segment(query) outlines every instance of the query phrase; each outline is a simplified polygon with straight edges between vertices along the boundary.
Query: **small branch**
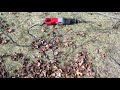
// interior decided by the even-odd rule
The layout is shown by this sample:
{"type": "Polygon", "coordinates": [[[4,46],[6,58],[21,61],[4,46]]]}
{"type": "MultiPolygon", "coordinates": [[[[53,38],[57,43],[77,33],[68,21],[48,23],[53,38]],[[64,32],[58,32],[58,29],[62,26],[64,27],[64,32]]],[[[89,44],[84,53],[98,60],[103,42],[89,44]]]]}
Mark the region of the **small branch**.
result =
{"type": "Polygon", "coordinates": [[[110,56],[111,60],[112,58],[114,62],[120,67],[120,63],[118,63],[116,59],[110,56]]]}

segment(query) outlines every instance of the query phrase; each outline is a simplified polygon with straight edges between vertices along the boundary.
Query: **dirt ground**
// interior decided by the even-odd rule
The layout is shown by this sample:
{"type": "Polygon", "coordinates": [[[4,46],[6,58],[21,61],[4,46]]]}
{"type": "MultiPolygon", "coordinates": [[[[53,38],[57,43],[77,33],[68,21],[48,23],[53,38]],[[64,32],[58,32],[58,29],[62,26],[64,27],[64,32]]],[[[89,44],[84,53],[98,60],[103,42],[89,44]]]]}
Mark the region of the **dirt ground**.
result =
{"type": "MultiPolygon", "coordinates": [[[[99,78],[119,78],[120,76],[120,30],[119,25],[120,13],[118,12],[68,12],[1,12],[0,15],[1,18],[7,21],[8,24],[14,29],[15,29],[15,32],[9,34],[10,37],[19,44],[22,45],[30,45],[33,40],[33,36],[32,38],[27,32],[28,28],[36,24],[42,24],[44,18],[49,17],[63,17],[76,18],[86,22],[79,23],[77,24],[61,26],[56,26],[58,33],[64,36],[60,38],[63,42],[67,40],[68,38],[72,38],[72,42],[78,47],[76,48],[72,48],[72,46],[68,46],[59,48],[58,51],[64,52],[63,53],[59,60],[60,60],[61,64],[69,60],[72,60],[74,55],[84,48],[88,50],[89,56],[92,60],[94,70],[97,75],[96,77],[99,78]]],[[[38,50],[34,50],[29,47],[25,47],[17,46],[10,41],[10,42],[4,45],[0,45],[0,55],[9,54],[11,54],[15,52],[19,53],[23,53],[26,57],[30,58],[30,62],[29,63],[34,60],[36,55],[36,58],[39,54],[38,50]]],[[[41,27],[38,26],[31,29],[30,32],[31,33],[37,38],[38,38],[42,37],[47,39],[51,39],[52,37],[47,34],[52,30],[52,26],[50,26],[44,30],[46,30],[46,32],[42,31],[41,27]]],[[[11,58],[5,58],[5,62],[4,63],[6,68],[10,73],[12,75],[14,74],[13,71],[21,66],[22,66],[21,61],[12,61],[11,58]]],[[[53,56],[49,50],[47,53],[48,55],[49,53],[50,59],[53,59],[53,56]]],[[[2,36],[5,37],[5,34],[2,36]]]]}

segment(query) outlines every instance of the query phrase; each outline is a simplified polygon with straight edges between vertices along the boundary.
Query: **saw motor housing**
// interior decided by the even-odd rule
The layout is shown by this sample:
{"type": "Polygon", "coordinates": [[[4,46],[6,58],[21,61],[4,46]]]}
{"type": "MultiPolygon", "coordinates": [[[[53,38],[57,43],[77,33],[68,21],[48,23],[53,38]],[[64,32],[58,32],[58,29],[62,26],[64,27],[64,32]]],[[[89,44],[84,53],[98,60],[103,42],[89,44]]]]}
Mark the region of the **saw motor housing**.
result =
{"type": "Polygon", "coordinates": [[[50,25],[57,25],[55,24],[62,25],[68,25],[76,23],[79,23],[80,21],[76,19],[67,18],[61,17],[57,18],[46,18],[44,22],[45,24],[50,25]]]}

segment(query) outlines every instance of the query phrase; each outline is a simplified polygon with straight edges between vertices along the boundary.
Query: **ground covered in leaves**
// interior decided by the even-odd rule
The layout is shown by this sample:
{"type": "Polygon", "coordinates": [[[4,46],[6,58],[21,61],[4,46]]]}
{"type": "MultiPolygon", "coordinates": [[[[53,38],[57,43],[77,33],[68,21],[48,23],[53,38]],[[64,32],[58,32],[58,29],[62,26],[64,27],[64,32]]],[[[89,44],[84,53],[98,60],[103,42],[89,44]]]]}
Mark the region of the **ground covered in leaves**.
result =
{"type": "Polygon", "coordinates": [[[120,77],[119,50],[120,33],[119,24],[120,14],[117,12],[112,13],[104,12],[105,13],[99,12],[94,13],[92,12],[1,12],[0,15],[0,77],[3,78],[93,78],[108,77],[106,78],[113,77],[120,77]],[[47,25],[40,26],[46,17],[63,17],[76,18],[81,20],[82,22],[78,24],[69,25],[61,26],[55,25],[57,26],[45,26],[47,25]]]}

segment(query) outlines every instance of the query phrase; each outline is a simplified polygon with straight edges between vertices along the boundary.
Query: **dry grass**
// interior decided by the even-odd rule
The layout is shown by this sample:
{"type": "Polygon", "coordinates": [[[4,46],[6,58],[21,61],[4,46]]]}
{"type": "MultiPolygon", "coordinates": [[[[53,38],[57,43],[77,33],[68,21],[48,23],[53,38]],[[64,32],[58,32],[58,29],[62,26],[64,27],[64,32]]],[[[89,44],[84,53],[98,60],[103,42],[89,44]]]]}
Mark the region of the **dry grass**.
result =
{"type": "MultiPolygon", "coordinates": [[[[61,64],[66,61],[68,60],[72,60],[74,55],[79,52],[82,48],[86,48],[88,51],[91,58],[95,58],[93,60],[93,64],[95,69],[100,76],[101,77],[120,77],[120,73],[118,64],[117,64],[109,57],[111,56],[115,58],[119,56],[118,54],[112,54],[115,53],[119,53],[119,46],[120,36],[119,38],[120,29],[110,29],[104,30],[104,29],[112,27],[118,20],[119,22],[119,20],[111,18],[110,17],[101,15],[94,13],[93,14],[84,12],[35,12],[31,13],[23,12],[18,12],[14,13],[10,12],[3,12],[0,16],[1,17],[5,20],[7,21],[7,23],[11,25],[11,27],[15,29],[15,32],[10,34],[9,35],[18,43],[22,45],[28,45],[32,42],[33,38],[29,35],[27,33],[28,28],[33,25],[38,23],[42,23],[42,20],[40,19],[47,17],[60,17],[62,16],[81,19],[81,18],[87,21],[90,21],[87,23],[82,23],[71,25],[65,26],[61,28],[62,27],[58,27],[58,32],[64,36],[60,40],[67,41],[65,40],[71,37],[74,39],[70,40],[77,45],[77,48],[75,49],[71,47],[73,46],[63,47],[59,48],[59,50],[63,52],[63,53],[60,59],[61,64]],[[114,70],[114,75],[113,73],[114,70]]],[[[0,45],[0,55],[2,55],[5,53],[10,54],[15,52],[22,53],[24,54],[32,60],[37,60],[32,56],[37,56],[39,55],[38,50],[31,50],[33,49],[26,47],[22,47],[16,46],[13,44],[9,43],[5,45],[0,45]]],[[[30,32],[35,36],[38,38],[42,36],[48,39],[53,37],[47,36],[47,35],[50,30],[52,30],[52,27],[49,27],[45,33],[40,31],[40,27],[34,27],[30,32]]],[[[21,63],[17,62],[15,62],[15,63],[9,60],[6,60],[6,66],[11,73],[17,66],[21,65],[21,63]]],[[[49,50],[48,53],[49,54],[52,59],[53,57],[50,51],[49,50]]],[[[119,60],[119,58],[117,58],[117,63],[119,60]]]]}

